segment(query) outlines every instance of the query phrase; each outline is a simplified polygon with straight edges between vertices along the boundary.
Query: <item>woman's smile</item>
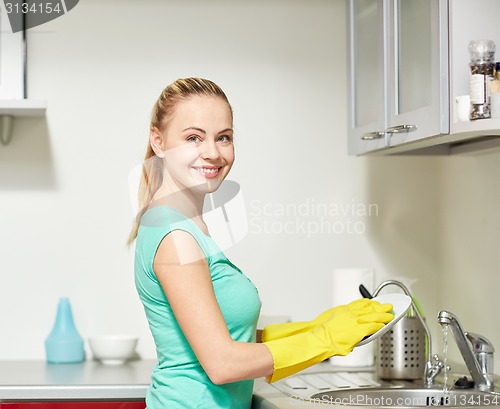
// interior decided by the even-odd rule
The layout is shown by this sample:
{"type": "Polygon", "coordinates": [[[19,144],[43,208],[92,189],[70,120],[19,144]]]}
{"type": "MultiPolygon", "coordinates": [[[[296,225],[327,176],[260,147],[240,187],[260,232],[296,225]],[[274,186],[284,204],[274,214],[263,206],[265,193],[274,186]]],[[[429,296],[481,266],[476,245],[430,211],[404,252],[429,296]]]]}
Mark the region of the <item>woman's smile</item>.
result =
{"type": "Polygon", "coordinates": [[[222,167],[206,166],[192,166],[193,169],[203,176],[208,179],[212,179],[217,178],[222,167]]]}

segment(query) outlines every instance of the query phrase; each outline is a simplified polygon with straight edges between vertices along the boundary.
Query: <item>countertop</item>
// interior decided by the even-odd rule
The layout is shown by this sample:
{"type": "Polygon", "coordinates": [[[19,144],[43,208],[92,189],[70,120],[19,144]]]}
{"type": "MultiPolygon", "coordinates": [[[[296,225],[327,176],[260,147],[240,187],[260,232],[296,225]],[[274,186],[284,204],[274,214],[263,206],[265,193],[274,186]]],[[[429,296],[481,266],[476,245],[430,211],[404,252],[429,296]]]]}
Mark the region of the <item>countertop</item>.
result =
{"type": "MultiPolygon", "coordinates": [[[[155,360],[134,360],[118,366],[104,365],[97,361],[87,361],[75,364],[49,364],[43,360],[34,361],[28,360],[0,361],[0,402],[17,401],[76,400],[140,400],[144,399],[150,380],[155,360]]],[[[287,395],[274,386],[267,383],[263,377],[255,380],[253,405],[254,409],[296,408],[304,405],[311,406],[313,402],[302,402],[287,395]]],[[[327,363],[322,363],[302,372],[332,371],[332,366],[327,363]]]]}
{"type": "MultiPolygon", "coordinates": [[[[19,401],[76,400],[89,401],[140,401],[144,399],[150,380],[155,360],[135,360],[116,366],[104,365],[97,361],[87,361],[76,364],[49,364],[44,361],[7,361],[0,361],[0,402],[19,401]]],[[[290,389],[289,377],[270,386],[263,378],[255,379],[252,409],[288,409],[306,407],[325,407],[324,403],[303,400],[303,396],[309,396],[316,391],[309,385],[308,390],[290,389]]],[[[332,377],[334,373],[349,377],[363,371],[366,377],[374,377],[373,368],[337,368],[327,362],[323,362],[297,374],[301,378],[308,379],[322,373],[332,377]],[[346,375],[343,371],[352,372],[346,375]]],[[[350,409],[356,409],[360,407],[349,406],[350,409]]],[[[329,404],[329,407],[341,406],[329,404]]]]}
{"type": "MultiPolygon", "coordinates": [[[[325,402],[306,400],[300,399],[304,396],[314,394],[322,390],[317,390],[309,386],[309,390],[304,390],[300,389],[294,390],[288,386],[288,382],[289,378],[279,381],[272,385],[268,384],[263,378],[255,379],[253,405],[253,409],[285,409],[317,407],[322,407],[358,409],[364,409],[359,406],[343,406],[331,404],[325,406],[325,402]]],[[[328,361],[324,361],[296,374],[301,377],[318,374],[331,373],[340,373],[351,372],[356,373],[360,372],[373,373],[374,367],[366,367],[352,368],[335,366],[331,365],[328,361]]]]}
{"type": "Polygon", "coordinates": [[[75,364],[49,364],[45,361],[6,361],[0,361],[0,402],[19,400],[46,400],[50,399],[93,400],[137,400],[144,399],[146,391],[150,383],[154,360],[141,360],[129,361],[122,365],[104,365],[97,361],[87,361],[75,364]]]}

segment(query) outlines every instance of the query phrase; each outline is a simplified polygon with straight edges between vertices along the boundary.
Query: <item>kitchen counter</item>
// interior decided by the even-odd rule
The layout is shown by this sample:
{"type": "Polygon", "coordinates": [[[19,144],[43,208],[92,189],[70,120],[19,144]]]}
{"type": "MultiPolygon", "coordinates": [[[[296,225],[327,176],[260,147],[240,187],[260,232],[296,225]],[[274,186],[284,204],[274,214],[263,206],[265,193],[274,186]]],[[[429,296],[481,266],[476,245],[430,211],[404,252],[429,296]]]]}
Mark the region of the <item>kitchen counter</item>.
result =
{"type": "MultiPolygon", "coordinates": [[[[87,361],[75,364],[50,364],[42,360],[33,361],[29,360],[0,361],[0,402],[25,402],[58,400],[85,401],[126,401],[143,400],[150,382],[152,371],[155,364],[155,360],[134,360],[118,366],[104,365],[97,361],[87,361]]],[[[268,384],[263,378],[255,380],[254,408],[261,409],[297,407],[298,402],[285,395],[273,386],[268,384]]]]}
{"type": "MultiPolygon", "coordinates": [[[[276,386],[270,385],[263,378],[255,380],[254,390],[253,405],[253,409],[287,409],[317,407],[359,409],[363,407],[355,406],[326,405],[324,403],[298,399],[302,394],[300,390],[294,391],[286,386],[287,378],[275,383],[276,386]],[[294,394],[295,398],[291,398],[290,394],[294,394]],[[288,394],[284,392],[284,390],[288,391],[288,394]]],[[[298,373],[298,375],[321,373],[329,373],[349,371],[373,371],[373,367],[361,368],[344,368],[336,366],[332,366],[329,362],[325,361],[298,373]]],[[[321,391],[312,389],[304,394],[307,395],[321,391]]]]}
{"type": "Polygon", "coordinates": [[[11,401],[62,400],[137,400],[144,399],[150,380],[155,360],[134,360],[118,366],[104,365],[97,361],[87,361],[76,364],[49,364],[45,361],[0,361],[0,402],[11,401]]]}
{"type": "MultiPolygon", "coordinates": [[[[152,371],[155,364],[155,360],[134,360],[118,366],[104,365],[97,361],[87,361],[75,364],[49,364],[43,360],[32,361],[28,360],[0,361],[0,404],[4,402],[63,401],[126,401],[143,400],[150,382],[152,371]]],[[[311,402],[305,403],[291,398],[273,386],[268,384],[264,379],[255,379],[253,409],[297,408],[304,404],[311,407],[311,402]]],[[[318,365],[306,371],[318,371],[331,370],[331,366],[327,363],[318,365]]]]}
{"type": "MultiPolygon", "coordinates": [[[[51,364],[41,361],[0,361],[0,408],[7,402],[66,401],[121,401],[127,402],[139,401],[143,403],[155,362],[155,360],[142,360],[130,361],[123,365],[114,366],[104,365],[95,360],[77,364],[51,364]]],[[[287,379],[280,381],[273,385],[269,385],[263,378],[255,379],[253,402],[252,409],[286,409],[312,407],[325,407],[324,403],[302,400],[301,395],[306,395],[310,396],[314,389],[302,390],[292,390],[287,385],[287,379]],[[291,398],[292,393],[297,398],[291,398]]],[[[298,375],[315,376],[316,372],[329,373],[344,371],[373,371],[373,368],[341,368],[332,366],[327,362],[323,362],[303,371],[298,375]]],[[[342,406],[330,404],[326,406],[339,408],[360,409],[360,406],[342,406]]]]}
{"type": "MultiPolygon", "coordinates": [[[[253,402],[252,409],[288,409],[304,407],[311,407],[318,406],[319,404],[294,399],[288,396],[273,386],[268,384],[264,379],[255,379],[253,402]]],[[[325,409],[325,404],[320,405],[325,409]]]]}

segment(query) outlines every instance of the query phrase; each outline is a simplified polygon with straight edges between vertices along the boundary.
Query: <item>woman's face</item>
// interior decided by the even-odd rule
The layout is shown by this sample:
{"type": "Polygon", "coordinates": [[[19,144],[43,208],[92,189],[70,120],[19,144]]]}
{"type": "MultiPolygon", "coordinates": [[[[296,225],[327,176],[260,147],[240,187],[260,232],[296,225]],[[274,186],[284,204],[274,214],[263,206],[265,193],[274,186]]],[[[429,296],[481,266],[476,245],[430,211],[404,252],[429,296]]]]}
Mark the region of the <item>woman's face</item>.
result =
{"type": "Polygon", "coordinates": [[[163,135],[162,148],[165,157],[164,164],[165,168],[164,181],[174,185],[178,190],[189,189],[201,193],[215,192],[228,174],[234,161],[232,118],[230,107],[222,98],[210,96],[193,96],[185,100],[178,101],[174,109],[174,113],[167,124],[163,135]]]}

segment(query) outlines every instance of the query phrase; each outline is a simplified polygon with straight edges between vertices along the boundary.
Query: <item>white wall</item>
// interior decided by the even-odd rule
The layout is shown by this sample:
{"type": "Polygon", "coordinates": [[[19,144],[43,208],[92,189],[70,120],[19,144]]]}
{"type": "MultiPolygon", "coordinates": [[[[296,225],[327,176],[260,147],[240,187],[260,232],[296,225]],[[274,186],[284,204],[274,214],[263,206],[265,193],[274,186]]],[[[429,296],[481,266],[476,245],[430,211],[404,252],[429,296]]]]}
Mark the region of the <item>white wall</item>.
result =
{"type": "Polygon", "coordinates": [[[133,253],[125,245],[132,219],[127,181],[128,173],[141,160],[145,150],[149,112],[162,87],[179,77],[201,76],[216,80],[227,92],[235,111],[237,161],[230,177],[241,184],[252,228],[246,238],[228,251],[228,255],[257,284],[263,303],[262,313],[288,315],[297,320],[311,318],[331,303],[331,272],[334,267],[375,267],[378,281],[390,277],[419,278],[413,288],[431,317],[435,315],[440,256],[438,252],[442,161],[438,158],[354,158],[346,155],[346,8],[343,0],[269,1],[111,1],[85,0],[65,16],[29,31],[29,97],[48,100],[47,118],[17,120],[12,144],[0,148],[0,327],[0,359],[44,359],[43,341],[51,329],[59,296],[70,296],[78,329],[84,337],[103,332],[138,333],[141,337],[139,348],[142,357],[154,357],[154,348],[133,282],[133,253]],[[326,216],[326,225],[336,225],[336,232],[320,231],[307,235],[300,231],[302,225],[320,226],[321,219],[312,213],[316,204],[343,207],[347,214],[326,216]],[[306,207],[306,213],[299,215],[261,215],[260,210],[290,205],[306,207]],[[354,210],[373,204],[378,213],[364,217],[354,210]],[[293,232],[277,232],[287,223],[293,232]],[[270,232],[263,231],[266,222],[274,227],[270,232]],[[358,233],[347,232],[357,222],[358,233]]]}
{"type": "MultiPolygon", "coordinates": [[[[441,248],[443,262],[439,277],[439,309],[445,309],[455,314],[459,319],[464,330],[480,334],[488,338],[498,350],[500,343],[500,329],[498,322],[500,279],[500,254],[499,250],[500,234],[500,152],[494,151],[486,153],[446,159],[443,168],[443,210],[442,214],[444,239],[441,248]]],[[[450,357],[457,361],[462,360],[454,342],[450,341],[450,357]]],[[[496,357],[496,374],[500,365],[500,361],[498,351],[496,357]]]]}

